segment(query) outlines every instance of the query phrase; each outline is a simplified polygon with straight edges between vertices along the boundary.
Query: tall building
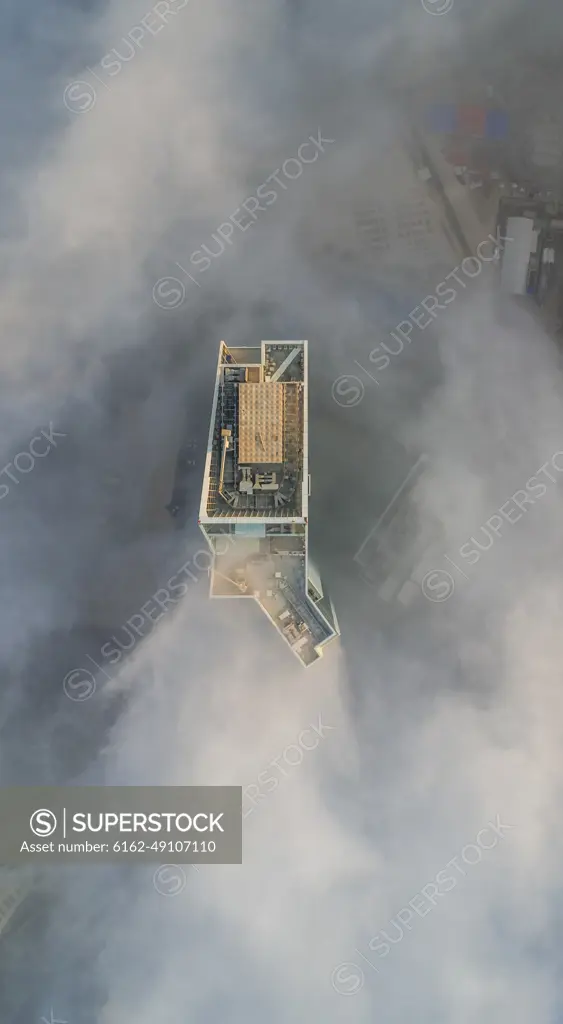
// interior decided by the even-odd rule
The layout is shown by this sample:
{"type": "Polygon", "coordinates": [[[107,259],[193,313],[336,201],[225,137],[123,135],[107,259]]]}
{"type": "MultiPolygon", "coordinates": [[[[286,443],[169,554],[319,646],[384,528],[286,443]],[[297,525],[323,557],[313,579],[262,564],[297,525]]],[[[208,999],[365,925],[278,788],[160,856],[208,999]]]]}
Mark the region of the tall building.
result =
{"type": "Polygon", "coordinates": [[[210,574],[210,596],[215,598],[246,597],[254,598],[305,667],[319,659],[327,643],[340,634],[332,604],[308,555],[308,500],[310,493],[308,454],[308,370],[306,341],[262,341],[260,348],[230,348],[222,341],[220,346],[201,501],[199,523],[214,556],[210,574]]]}

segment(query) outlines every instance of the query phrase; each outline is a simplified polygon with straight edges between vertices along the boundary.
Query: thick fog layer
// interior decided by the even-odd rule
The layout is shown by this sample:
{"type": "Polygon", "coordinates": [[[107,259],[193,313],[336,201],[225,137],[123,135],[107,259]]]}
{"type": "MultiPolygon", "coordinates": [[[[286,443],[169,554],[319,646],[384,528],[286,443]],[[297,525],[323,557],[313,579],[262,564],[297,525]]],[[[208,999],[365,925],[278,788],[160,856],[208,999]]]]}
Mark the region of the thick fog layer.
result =
{"type": "Polygon", "coordinates": [[[500,300],[494,259],[464,281],[428,329],[389,336],[461,261],[438,234],[422,256],[397,237],[379,263],[363,247],[362,218],[377,216],[384,232],[424,193],[405,142],[417,93],[435,80],[443,91],[472,66],[507,83],[534,68],[548,100],[562,100],[558,80],[544,72],[563,42],[563,16],[557,5],[428,1],[171,0],[148,7],[133,0],[21,7],[4,0],[3,30],[1,361],[0,585],[2,596],[2,783],[85,781],[132,785],[234,784],[244,786],[244,865],[186,867],[155,881],[154,867],[60,868],[39,879],[49,901],[46,917],[5,942],[6,1023],[58,1019],[73,1024],[368,1022],[555,1024],[561,1014],[558,947],[562,848],[563,381],[557,345],[528,308],[500,300]],[[210,602],[197,514],[219,341],[257,346],[263,338],[310,340],[310,544],[334,600],[343,637],[318,665],[305,672],[253,602],[210,602]],[[413,600],[386,600],[367,563],[377,522],[417,466],[405,537],[386,557],[400,588],[413,577],[413,600]],[[187,594],[136,639],[125,624],[186,561],[193,571],[187,594]],[[180,529],[167,514],[179,447],[189,441],[194,454],[180,529]],[[110,639],[124,654],[110,664],[100,651],[110,639]]]}

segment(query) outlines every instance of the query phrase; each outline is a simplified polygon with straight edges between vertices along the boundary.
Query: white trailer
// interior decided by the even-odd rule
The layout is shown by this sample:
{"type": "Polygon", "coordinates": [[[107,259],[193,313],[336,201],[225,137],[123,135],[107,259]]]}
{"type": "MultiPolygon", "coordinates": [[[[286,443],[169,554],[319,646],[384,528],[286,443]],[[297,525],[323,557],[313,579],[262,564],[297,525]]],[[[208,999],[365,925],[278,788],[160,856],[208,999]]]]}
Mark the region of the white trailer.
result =
{"type": "Polygon", "coordinates": [[[534,222],[532,218],[524,217],[512,217],[507,220],[506,233],[507,239],[505,243],[502,255],[500,288],[503,293],[526,295],[530,260],[530,255],[536,250],[538,234],[534,229],[534,222]]]}

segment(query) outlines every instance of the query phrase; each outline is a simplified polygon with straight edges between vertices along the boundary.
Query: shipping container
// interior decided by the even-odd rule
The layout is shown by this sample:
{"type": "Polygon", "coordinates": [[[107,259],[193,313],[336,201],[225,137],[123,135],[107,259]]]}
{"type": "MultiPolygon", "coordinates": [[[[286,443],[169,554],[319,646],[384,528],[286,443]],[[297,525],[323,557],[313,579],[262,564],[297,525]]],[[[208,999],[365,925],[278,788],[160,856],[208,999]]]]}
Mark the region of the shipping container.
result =
{"type": "Polygon", "coordinates": [[[507,220],[506,232],[507,240],[502,254],[500,291],[509,294],[525,295],[527,291],[530,257],[537,244],[537,234],[534,230],[534,222],[531,218],[521,217],[512,217],[507,220]]]}
{"type": "Polygon", "coordinates": [[[435,134],[455,134],[457,123],[457,114],[455,104],[434,104],[427,109],[426,120],[428,130],[435,134]]]}
{"type": "Polygon", "coordinates": [[[509,120],[506,112],[499,110],[489,110],[486,117],[485,134],[487,139],[504,139],[508,136],[509,128],[509,120]]]}

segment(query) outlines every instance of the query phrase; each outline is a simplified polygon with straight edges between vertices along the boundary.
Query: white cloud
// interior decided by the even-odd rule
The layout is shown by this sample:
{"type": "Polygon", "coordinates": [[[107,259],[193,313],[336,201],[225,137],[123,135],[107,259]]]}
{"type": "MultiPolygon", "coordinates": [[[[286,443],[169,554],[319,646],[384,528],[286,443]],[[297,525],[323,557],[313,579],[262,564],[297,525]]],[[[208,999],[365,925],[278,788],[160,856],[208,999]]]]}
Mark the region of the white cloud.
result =
{"type": "MultiPolygon", "coordinates": [[[[552,1024],[558,1007],[556,936],[560,879],[560,487],[502,537],[445,605],[388,610],[356,575],[352,555],[393,492],[398,440],[411,452],[427,452],[433,471],[421,513],[438,515],[448,540],[464,541],[563,444],[556,361],[539,327],[519,314],[501,324],[485,280],[398,361],[387,383],[356,409],[339,408],[330,398],[330,382],[375,345],[388,314],[380,280],[359,269],[352,285],[338,260],[320,268],[315,245],[341,242],[340,227],[331,230],[334,197],[338,226],[351,221],[358,182],[392,210],[398,189],[377,146],[406,124],[402,107],[373,77],[395,45],[405,67],[415,39],[430,64],[447,43],[458,57],[459,23],[409,10],[392,19],[369,4],[310,4],[295,40],[277,4],[191,0],[97,95],[91,111],[72,114],[63,107],[63,89],[113,49],[147,11],[141,4],[115,1],[88,21],[83,67],[66,65],[41,80],[52,111],[47,146],[26,163],[17,192],[25,227],[9,238],[10,263],[0,290],[5,461],[37,427],[60,416],[70,444],[2,503],[3,651],[12,679],[2,715],[27,708],[6,740],[9,756],[53,773],[63,742],[94,733],[118,696],[125,704],[88,771],[113,783],[238,783],[247,786],[320,715],[333,729],[245,819],[244,865],[187,870],[188,887],[174,899],[158,897],[148,869],[126,877],[113,870],[66,875],[54,884],[59,900],[51,965],[58,1000],[72,1000],[72,955],[88,935],[104,946],[92,972],[107,989],[102,1022],[327,1021],[417,1020],[461,1024],[492,1014],[499,1024],[552,1024]],[[215,351],[220,336],[259,340],[276,334],[311,339],[314,531],[345,635],[342,646],[305,675],[251,602],[209,602],[200,583],[135,652],[117,678],[78,708],[43,712],[50,685],[61,693],[65,667],[39,688],[22,651],[53,631],[80,626],[94,593],[110,627],[155,590],[136,581],[172,560],[194,537],[138,525],[160,459],[168,458],[172,424],[189,403],[194,429],[207,417],[215,351]],[[157,310],[152,285],[197,248],[318,125],[336,143],[258,221],[175,314],[157,310]],[[393,950],[376,975],[357,953],[496,815],[516,826],[393,950]],[[126,478],[117,506],[126,528],[114,537],[97,480],[110,455],[126,478]],[[343,961],[361,965],[366,983],[352,998],[335,993],[330,974],[343,961]],[[132,413],[125,383],[145,388],[132,413]]],[[[404,304],[404,278],[391,266],[384,284],[404,304]]],[[[504,7],[495,6],[486,30],[503,23],[504,7]]],[[[415,274],[408,287],[426,294],[415,274]]]]}

